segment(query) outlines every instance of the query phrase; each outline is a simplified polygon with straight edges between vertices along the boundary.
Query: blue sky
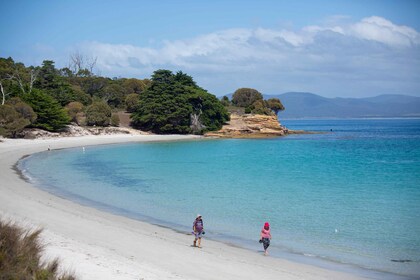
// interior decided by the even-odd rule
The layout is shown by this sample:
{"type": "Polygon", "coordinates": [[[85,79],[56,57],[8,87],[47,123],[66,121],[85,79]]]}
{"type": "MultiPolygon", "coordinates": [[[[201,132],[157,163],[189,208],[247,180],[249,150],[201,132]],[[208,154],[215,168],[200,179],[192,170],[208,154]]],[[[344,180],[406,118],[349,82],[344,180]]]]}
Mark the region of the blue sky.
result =
{"type": "Polygon", "coordinates": [[[397,0],[363,1],[291,1],[269,0],[254,1],[222,0],[204,1],[194,0],[130,1],[1,1],[0,34],[0,56],[13,58],[28,65],[40,65],[44,59],[54,60],[58,68],[67,66],[70,54],[77,51],[88,57],[97,57],[96,73],[111,77],[126,77],[149,78],[153,71],[159,69],[181,70],[193,76],[199,85],[219,96],[235,91],[238,87],[253,87],[266,94],[277,94],[289,91],[313,92],[327,97],[364,97],[382,94],[404,94],[420,96],[420,1],[397,0]]]}

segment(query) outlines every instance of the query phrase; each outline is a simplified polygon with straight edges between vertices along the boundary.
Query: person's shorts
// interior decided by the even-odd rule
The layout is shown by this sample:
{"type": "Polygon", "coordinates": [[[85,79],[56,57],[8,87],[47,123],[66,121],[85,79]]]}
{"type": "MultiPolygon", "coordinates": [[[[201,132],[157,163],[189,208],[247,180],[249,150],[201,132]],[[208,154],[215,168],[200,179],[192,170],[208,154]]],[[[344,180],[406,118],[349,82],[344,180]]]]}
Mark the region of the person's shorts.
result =
{"type": "Polygon", "coordinates": [[[203,232],[202,231],[200,232],[194,232],[195,237],[196,239],[201,238],[202,238],[203,232]]]}
{"type": "Polygon", "coordinates": [[[270,239],[268,238],[262,238],[262,241],[264,249],[265,250],[269,247],[270,243],[270,239]]]}

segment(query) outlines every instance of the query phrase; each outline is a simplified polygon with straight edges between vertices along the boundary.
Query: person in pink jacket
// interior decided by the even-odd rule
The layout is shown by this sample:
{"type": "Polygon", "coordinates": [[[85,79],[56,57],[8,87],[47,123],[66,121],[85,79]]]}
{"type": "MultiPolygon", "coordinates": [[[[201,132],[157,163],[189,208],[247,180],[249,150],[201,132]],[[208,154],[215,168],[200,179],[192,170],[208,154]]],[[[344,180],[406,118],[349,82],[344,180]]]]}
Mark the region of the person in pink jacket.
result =
{"type": "Polygon", "coordinates": [[[268,255],[268,254],[267,250],[270,244],[271,236],[270,230],[270,226],[268,222],[267,221],[264,225],[264,226],[261,231],[260,239],[260,243],[262,243],[264,248],[264,255],[268,255]]]}

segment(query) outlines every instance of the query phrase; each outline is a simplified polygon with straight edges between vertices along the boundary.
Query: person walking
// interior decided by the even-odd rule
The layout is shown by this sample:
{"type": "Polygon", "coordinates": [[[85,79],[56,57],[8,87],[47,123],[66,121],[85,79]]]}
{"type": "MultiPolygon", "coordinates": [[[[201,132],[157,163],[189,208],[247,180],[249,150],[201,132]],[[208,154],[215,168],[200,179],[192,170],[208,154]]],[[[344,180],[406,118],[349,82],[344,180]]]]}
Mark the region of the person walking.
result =
{"type": "Polygon", "coordinates": [[[202,218],[203,217],[199,214],[198,214],[193,224],[193,234],[195,235],[195,239],[192,246],[201,248],[201,240],[202,236],[204,233],[204,226],[202,218]]]}
{"type": "Polygon", "coordinates": [[[268,251],[267,250],[270,245],[271,235],[270,230],[270,226],[268,222],[267,221],[264,225],[264,226],[261,231],[260,237],[260,241],[259,242],[263,244],[264,250],[264,255],[268,255],[268,251]]]}

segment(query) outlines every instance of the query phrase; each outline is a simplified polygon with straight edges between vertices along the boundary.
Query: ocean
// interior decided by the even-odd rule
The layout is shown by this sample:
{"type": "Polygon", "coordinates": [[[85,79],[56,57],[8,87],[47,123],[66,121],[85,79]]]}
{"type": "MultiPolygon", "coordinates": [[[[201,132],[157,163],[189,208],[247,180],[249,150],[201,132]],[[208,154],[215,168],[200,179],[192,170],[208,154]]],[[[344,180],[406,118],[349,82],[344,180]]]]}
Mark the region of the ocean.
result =
{"type": "Polygon", "coordinates": [[[290,129],[322,132],[318,134],[306,134],[267,139],[223,139],[121,144],[57,150],[35,154],[20,161],[19,167],[34,184],[52,193],[93,207],[190,233],[194,218],[199,212],[203,217],[207,237],[247,248],[260,254],[259,233],[264,222],[270,222],[273,239],[269,249],[270,255],[342,270],[350,270],[379,279],[420,278],[420,119],[347,119],[343,120],[285,120],[281,123],[290,129]]]}

